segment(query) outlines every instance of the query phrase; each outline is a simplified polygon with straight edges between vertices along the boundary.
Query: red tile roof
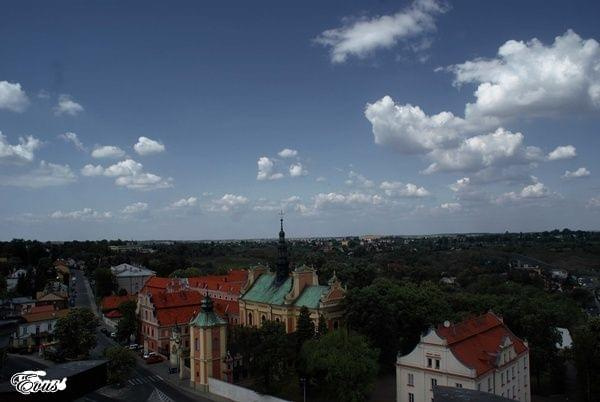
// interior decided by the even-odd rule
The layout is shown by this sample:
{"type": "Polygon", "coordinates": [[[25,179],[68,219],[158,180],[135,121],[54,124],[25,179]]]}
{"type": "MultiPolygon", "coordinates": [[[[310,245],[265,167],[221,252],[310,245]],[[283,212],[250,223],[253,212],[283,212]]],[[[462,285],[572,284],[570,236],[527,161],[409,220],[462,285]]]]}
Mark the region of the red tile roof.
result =
{"type": "Polygon", "coordinates": [[[68,309],[63,309],[61,310],[53,311],[49,311],[23,314],[22,317],[28,322],[36,322],[49,320],[56,319],[63,317],[67,315],[69,311],[68,309]]]}
{"type": "Polygon", "coordinates": [[[55,311],[55,307],[52,305],[42,305],[38,306],[34,306],[30,308],[28,312],[29,314],[46,312],[50,312],[55,311]]]}
{"type": "Polygon", "coordinates": [[[123,303],[130,300],[137,301],[137,295],[126,295],[124,296],[112,295],[104,297],[101,301],[101,309],[103,312],[117,309],[123,303]]]}
{"type": "Polygon", "coordinates": [[[500,347],[506,337],[510,338],[512,342],[516,353],[519,355],[528,349],[524,342],[519,338],[514,335],[498,316],[491,312],[486,313],[486,314],[463,321],[463,322],[446,327],[442,325],[438,327],[436,331],[438,335],[446,340],[450,349],[459,360],[466,365],[476,370],[477,377],[496,367],[496,362],[500,347]]]}
{"type": "Polygon", "coordinates": [[[112,310],[107,313],[104,315],[108,318],[121,318],[122,316],[122,314],[117,310],[112,310]]]}

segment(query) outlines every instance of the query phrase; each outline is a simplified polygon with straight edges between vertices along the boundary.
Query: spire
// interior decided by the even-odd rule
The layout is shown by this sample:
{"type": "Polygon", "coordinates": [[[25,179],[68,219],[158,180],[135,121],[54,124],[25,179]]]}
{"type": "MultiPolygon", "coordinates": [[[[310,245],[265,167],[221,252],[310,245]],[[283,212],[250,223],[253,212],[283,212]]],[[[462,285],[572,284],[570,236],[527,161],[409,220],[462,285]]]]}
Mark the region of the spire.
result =
{"type": "Polygon", "coordinates": [[[283,210],[280,213],[280,230],[279,234],[278,255],[276,266],[277,283],[282,283],[289,275],[289,264],[287,246],[285,239],[285,233],[283,227],[283,210]]]}
{"type": "Polygon", "coordinates": [[[209,296],[208,293],[202,301],[201,304],[202,311],[207,312],[212,312],[213,310],[213,301],[209,296]]]}

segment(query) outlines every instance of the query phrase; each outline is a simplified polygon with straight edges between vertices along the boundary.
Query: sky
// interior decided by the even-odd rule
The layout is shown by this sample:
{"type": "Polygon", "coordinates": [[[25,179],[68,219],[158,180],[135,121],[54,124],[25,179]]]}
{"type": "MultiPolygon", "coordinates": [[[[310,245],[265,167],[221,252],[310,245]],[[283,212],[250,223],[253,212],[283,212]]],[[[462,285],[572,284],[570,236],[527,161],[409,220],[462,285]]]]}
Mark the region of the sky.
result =
{"type": "Polygon", "coordinates": [[[276,237],[281,211],[285,212],[287,236],[402,235],[471,232],[537,231],[567,228],[600,230],[600,132],[600,3],[593,1],[505,1],[501,2],[418,0],[414,1],[249,2],[143,1],[5,1],[0,19],[0,241],[21,238],[45,240],[100,239],[226,239],[276,237]]]}

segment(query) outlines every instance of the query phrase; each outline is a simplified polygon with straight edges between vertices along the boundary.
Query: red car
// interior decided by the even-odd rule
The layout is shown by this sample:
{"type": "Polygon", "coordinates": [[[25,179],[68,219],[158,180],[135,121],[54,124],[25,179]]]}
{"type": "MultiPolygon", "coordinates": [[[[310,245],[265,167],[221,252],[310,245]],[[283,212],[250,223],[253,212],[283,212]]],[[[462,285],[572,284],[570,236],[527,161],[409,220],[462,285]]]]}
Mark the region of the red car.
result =
{"type": "Polygon", "coordinates": [[[150,364],[159,363],[165,360],[164,359],[164,358],[158,355],[151,355],[145,360],[146,362],[146,364],[150,364]]]}

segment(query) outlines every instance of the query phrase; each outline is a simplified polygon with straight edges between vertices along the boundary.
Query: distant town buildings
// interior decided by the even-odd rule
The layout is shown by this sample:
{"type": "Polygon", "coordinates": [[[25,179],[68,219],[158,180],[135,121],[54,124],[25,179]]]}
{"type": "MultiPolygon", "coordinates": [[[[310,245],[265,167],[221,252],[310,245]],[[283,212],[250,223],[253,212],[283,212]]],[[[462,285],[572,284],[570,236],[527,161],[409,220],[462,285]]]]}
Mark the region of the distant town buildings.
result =
{"type": "Polygon", "coordinates": [[[433,390],[436,385],[468,389],[491,393],[500,396],[525,402],[530,402],[529,353],[527,344],[513,334],[500,318],[490,311],[481,316],[469,319],[457,324],[446,322],[421,337],[421,341],[411,353],[397,358],[397,402],[428,402],[433,400],[433,390]]]}
{"type": "Polygon", "coordinates": [[[155,272],[140,266],[136,266],[124,263],[110,268],[117,281],[118,289],[125,289],[128,294],[135,294],[139,292],[149,278],[155,276],[155,272]]]}

